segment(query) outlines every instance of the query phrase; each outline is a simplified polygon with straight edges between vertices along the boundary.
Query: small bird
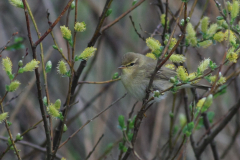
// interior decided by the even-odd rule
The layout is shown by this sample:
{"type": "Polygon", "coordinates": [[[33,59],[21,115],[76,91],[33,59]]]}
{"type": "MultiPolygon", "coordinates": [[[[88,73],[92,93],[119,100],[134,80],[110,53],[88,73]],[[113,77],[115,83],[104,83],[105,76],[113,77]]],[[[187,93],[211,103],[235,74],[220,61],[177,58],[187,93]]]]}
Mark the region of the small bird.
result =
{"type": "MultiPolygon", "coordinates": [[[[145,98],[146,94],[146,90],[148,86],[151,77],[153,73],[157,63],[157,61],[151,58],[150,58],[138,53],[129,52],[125,54],[124,53],[122,60],[121,66],[118,68],[123,70],[122,71],[121,80],[124,86],[129,93],[138,100],[142,100],[145,98]]],[[[170,82],[170,78],[176,76],[177,74],[176,72],[172,70],[165,67],[161,67],[161,68],[157,73],[154,78],[151,90],[151,93],[149,97],[151,97],[155,94],[152,92],[157,90],[160,92],[169,88],[173,86],[173,83],[170,82]]],[[[158,97],[159,98],[154,97],[154,102],[158,102],[166,97],[165,95],[162,95],[158,97]]],[[[197,87],[204,88],[204,86],[192,85],[186,84],[188,85],[183,87],[183,88],[190,87],[197,87]]]]}

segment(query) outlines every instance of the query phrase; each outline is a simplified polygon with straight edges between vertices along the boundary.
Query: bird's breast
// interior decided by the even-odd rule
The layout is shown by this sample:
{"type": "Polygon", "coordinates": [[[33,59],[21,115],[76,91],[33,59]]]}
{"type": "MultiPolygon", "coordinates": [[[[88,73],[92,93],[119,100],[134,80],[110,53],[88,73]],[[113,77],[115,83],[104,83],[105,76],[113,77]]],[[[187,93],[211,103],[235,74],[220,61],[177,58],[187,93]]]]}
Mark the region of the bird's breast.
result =
{"type": "Polygon", "coordinates": [[[121,78],[121,80],[124,86],[131,96],[135,97],[137,100],[141,100],[145,97],[146,91],[146,86],[140,82],[138,80],[140,79],[136,79],[126,75],[122,75],[121,78]]]}

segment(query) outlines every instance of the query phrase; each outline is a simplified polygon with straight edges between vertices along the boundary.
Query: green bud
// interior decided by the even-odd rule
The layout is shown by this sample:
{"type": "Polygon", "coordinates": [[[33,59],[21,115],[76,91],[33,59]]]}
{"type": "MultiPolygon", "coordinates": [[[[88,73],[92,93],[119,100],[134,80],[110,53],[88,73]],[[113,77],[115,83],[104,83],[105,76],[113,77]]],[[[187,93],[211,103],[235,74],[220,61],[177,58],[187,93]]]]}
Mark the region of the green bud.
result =
{"type": "Polygon", "coordinates": [[[51,71],[52,67],[52,62],[50,61],[49,60],[46,64],[45,70],[47,73],[51,71]]]}
{"type": "Polygon", "coordinates": [[[172,119],[174,117],[174,113],[170,112],[169,115],[172,119]]]}
{"type": "Polygon", "coordinates": [[[218,15],[217,20],[223,20],[225,19],[221,16],[219,16],[218,15]]]}
{"type": "Polygon", "coordinates": [[[175,83],[176,79],[174,77],[170,77],[170,81],[171,83],[175,83]]]}
{"type": "Polygon", "coordinates": [[[16,140],[19,141],[23,139],[23,135],[22,137],[20,133],[18,133],[16,137],[16,140]]]}
{"type": "Polygon", "coordinates": [[[128,133],[127,137],[128,135],[128,140],[131,141],[133,136],[133,133],[128,133]]]}
{"type": "Polygon", "coordinates": [[[180,126],[183,127],[187,122],[186,116],[184,114],[180,114],[179,117],[180,126]]]}
{"type": "Polygon", "coordinates": [[[228,29],[228,25],[226,21],[223,21],[222,23],[222,27],[226,29],[228,29]]]}
{"type": "Polygon", "coordinates": [[[159,90],[157,90],[153,92],[154,96],[155,97],[159,97],[160,95],[160,94],[159,90]]]}
{"type": "Polygon", "coordinates": [[[58,47],[56,45],[52,45],[53,48],[57,50],[58,50],[58,47]]]}
{"type": "MultiPolygon", "coordinates": [[[[12,122],[8,121],[7,120],[7,125],[10,126],[12,125],[12,122]]],[[[5,113],[6,113],[6,112],[5,111],[5,113]]]]}
{"type": "Polygon", "coordinates": [[[66,132],[68,128],[66,124],[64,124],[63,132],[66,132]]]}
{"type": "Polygon", "coordinates": [[[124,116],[122,115],[121,114],[118,118],[119,125],[121,128],[121,130],[126,130],[126,128],[124,120],[124,116]]]}
{"type": "Polygon", "coordinates": [[[46,107],[48,105],[47,101],[47,97],[45,96],[44,95],[43,102],[46,107]]]}
{"type": "Polygon", "coordinates": [[[112,9],[108,9],[105,15],[107,17],[112,13],[112,9]]]}
{"type": "Polygon", "coordinates": [[[74,0],[71,4],[71,8],[72,10],[75,9],[75,2],[74,0]]]}
{"type": "Polygon", "coordinates": [[[137,0],[133,0],[132,5],[133,7],[137,2],[137,0]]]}
{"type": "Polygon", "coordinates": [[[20,67],[24,66],[23,65],[23,61],[21,60],[19,60],[18,65],[20,67]]]}
{"type": "Polygon", "coordinates": [[[182,27],[184,24],[184,19],[181,19],[180,24],[182,27]]]}
{"type": "Polygon", "coordinates": [[[112,77],[112,80],[119,78],[119,73],[117,72],[115,72],[112,77]]]}
{"type": "Polygon", "coordinates": [[[59,99],[58,98],[54,104],[55,108],[59,110],[61,106],[61,100],[59,99]]]}
{"type": "Polygon", "coordinates": [[[7,140],[8,144],[8,145],[12,145],[12,142],[9,136],[8,138],[8,142],[7,140]]]}
{"type": "Polygon", "coordinates": [[[210,106],[212,105],[213,100],[213,96],[211,93],[206,99],[203,107],[202,108],[201,112],[203,112],[207,111],[210,106]]]}

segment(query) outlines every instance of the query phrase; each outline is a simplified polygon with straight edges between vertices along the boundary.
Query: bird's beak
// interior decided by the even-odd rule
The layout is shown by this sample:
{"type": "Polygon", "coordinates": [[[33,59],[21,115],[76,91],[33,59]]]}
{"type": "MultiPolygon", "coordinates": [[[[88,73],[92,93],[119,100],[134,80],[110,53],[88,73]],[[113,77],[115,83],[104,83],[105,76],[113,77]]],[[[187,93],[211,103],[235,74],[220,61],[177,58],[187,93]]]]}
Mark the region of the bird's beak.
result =
{"type": "Polygon", "coordinates": [[[123,65],[122,65],[119,67],[117,68],[119,69],[123,69],[127,67],[123,65]]]}

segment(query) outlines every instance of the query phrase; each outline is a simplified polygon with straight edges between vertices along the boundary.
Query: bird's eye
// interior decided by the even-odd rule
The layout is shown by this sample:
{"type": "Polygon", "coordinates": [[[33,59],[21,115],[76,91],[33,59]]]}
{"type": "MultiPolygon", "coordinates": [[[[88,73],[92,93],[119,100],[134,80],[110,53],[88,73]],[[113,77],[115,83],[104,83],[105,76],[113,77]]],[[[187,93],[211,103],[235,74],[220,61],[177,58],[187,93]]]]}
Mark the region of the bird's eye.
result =
{"type": "Polygon", "coordinates": [[[136,63],[131,63],[127,66],[132,66],[136,63]]]}

